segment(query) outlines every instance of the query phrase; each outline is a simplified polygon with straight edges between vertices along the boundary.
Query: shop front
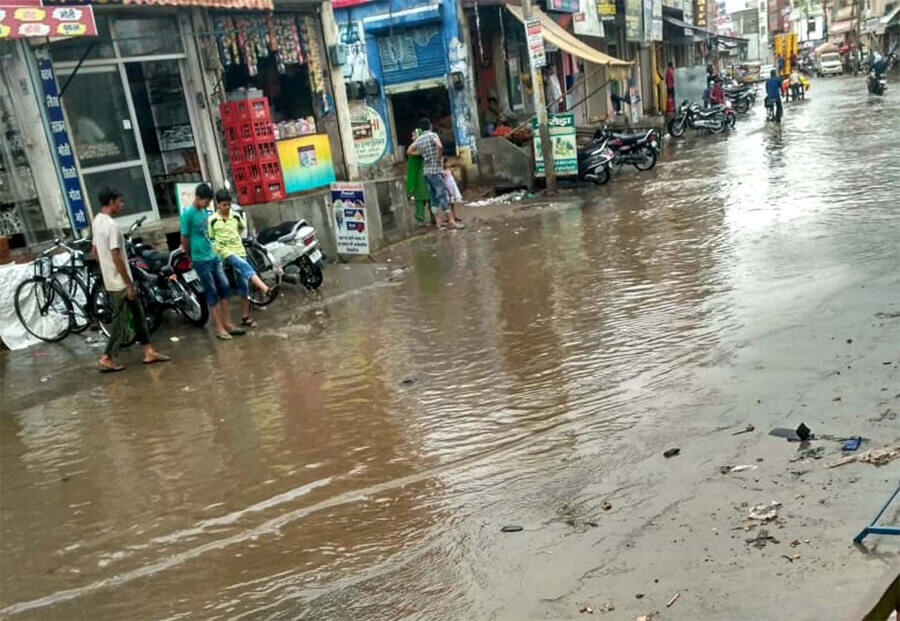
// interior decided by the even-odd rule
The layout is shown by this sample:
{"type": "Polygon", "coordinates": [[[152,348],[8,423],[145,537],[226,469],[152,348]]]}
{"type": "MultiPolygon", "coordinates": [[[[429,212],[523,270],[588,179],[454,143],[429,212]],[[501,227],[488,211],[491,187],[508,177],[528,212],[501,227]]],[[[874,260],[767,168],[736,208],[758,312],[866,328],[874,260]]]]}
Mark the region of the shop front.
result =
{"type": "Polygon", "coordinates": [[[113,10],[96,14],[98,33],[97,39],[71,39],[50,43],[50,56],[85,202],[93,212],[97,212],[96,198],[101,187],[110,185],[123,191],[126,204],[122,219],[125,223],[143,215],[151,220],[178,215],[175,187],[180,183],[196,183],[208,177],[207,164],[200,155],[193,102],[186,96],[184,35],[175,11],[157,7],[151,11],[131,12],[113,10]]]}
{"type": "Polygon", "coordinates": [[[471,86],[471,78],[465,49],[460,42],[456,3],[439,3],[415,6],[402,0],[375,2],[335,2],[335,17],[339,26],[341,42],[348,46],[348,59],[344,67],[344,78],[347,84],[357,158],[361,167],[380,171],[403,159],[418,120],[424,116],[430,119],[441,138],[447,155],[474,155],[477,122],[467,100],[467,91],[471,86]]]}

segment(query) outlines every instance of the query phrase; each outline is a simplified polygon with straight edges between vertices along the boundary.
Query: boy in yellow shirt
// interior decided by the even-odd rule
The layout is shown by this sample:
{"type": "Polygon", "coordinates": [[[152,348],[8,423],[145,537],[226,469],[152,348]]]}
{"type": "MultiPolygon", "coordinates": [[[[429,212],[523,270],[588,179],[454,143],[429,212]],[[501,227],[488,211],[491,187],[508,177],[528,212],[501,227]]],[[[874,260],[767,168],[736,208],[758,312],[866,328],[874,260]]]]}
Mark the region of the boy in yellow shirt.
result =
{"type": "Polygon", "coordinates": [[[246,259],[246,253],[241,236],[246,227],[243,217],[231,211],[231,204],[232,197],[228,190],[220,189],[215,193],[216,211],[209,219],[209,236],[214,250],[226,265],[230,266],[234,273],[238,292],[241,298],[242,314],[241,326],[255,327],[259,325],[252,319],[249,295],[249,284],[251,283],[265,295],[269,294],[270,288],[259,278],[254,269],[246,259]]]}

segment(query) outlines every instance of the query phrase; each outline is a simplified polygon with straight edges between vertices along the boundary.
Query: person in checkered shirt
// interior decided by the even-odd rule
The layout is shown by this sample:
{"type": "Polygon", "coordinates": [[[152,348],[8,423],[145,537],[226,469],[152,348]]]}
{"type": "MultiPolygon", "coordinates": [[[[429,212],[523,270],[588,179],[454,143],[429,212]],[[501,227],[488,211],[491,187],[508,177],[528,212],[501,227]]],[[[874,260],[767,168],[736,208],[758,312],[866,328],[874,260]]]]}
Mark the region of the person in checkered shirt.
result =
{"type": "Polygon", "coordinates": [[[428,189],[431,208],[439,229],[450,228],[459,229],[465,226],[455,220],[451,211],[443,179],[443,147],[439,137],[432,129],[432,124],[428,118],[422,118],[417,125],[422,132],[407,150],[407,155],[417,155],[423,157],[423,171],[428,189]]]}

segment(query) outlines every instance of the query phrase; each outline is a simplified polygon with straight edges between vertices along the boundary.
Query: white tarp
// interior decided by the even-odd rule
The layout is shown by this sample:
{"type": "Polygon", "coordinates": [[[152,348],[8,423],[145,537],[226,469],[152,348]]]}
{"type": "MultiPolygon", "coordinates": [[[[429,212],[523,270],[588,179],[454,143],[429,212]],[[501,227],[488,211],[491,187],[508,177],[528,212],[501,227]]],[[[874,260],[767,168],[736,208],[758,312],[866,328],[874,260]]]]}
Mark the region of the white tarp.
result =
{"type": "MultiPolygon", "coordinates": [[[[41,342],[27,331],[19,320],[15,307],[15,293],[20,283],[34,275],[34,268],[32,263],[26,264],[13,264],[0,266],[0,338],[10,350],[21,350],[41,342]]],[[[36,318],[39,314],[34,296],[30,295],[23,299],[22,311],[28,318],[36,318]]],[[[67,253],[61,253],[54,256],[54,263],[61,264],[69,260],[67,253]]]]}

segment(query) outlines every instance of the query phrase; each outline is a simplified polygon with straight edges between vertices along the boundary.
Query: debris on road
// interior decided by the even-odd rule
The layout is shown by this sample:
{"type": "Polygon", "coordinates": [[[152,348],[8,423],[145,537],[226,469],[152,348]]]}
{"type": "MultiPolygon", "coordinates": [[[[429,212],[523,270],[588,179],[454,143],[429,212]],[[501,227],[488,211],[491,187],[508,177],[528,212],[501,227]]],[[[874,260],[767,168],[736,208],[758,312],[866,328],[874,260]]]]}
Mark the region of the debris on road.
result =
{"type": "Polygon", "coordinates": [[[797,560],[801,558],[801,554],[787,555],[785,554],[781,556],[792,563],[797,560]]]}
{"type": "Polygon", "coordinates": [[[608,511],[612,509],[612,504],[608,501],[603,501],[601,507],[604,511],[608,511]]]}
{"type": "Polygon", "coordinates": [[[860,446],[862,441],[862,437],[852,437],[844,442],[842,446],[842,451],[854,451],[858,450],[860,446]]]}
{"type": "Polygon", "coordinates": [[[666,604],[667,608],[672,606],[680,597],[680,592],[679,592],[675,594],[674,594],[666,604]]]}
{"type": "Polygon", "coordinates": [[[720,470],[724,470],[723,474],[724,473],[737,473],[747,471],[756,470],[759,466],[746,464],[747,465],[725,466],[720,467],[720,470]]]}
{"type": "Polygon", "coordinates": [[[467,207],[480,207],[506,203],[518,202],[525,198],[526,194],[525,190],[520,190],[496,196],[466,203],[467,207]]]}
{"type": "Polygon", "coordinates": [[[802,422],[796,429],[796,433],[800,440],[804,442],[808,441],[814,437],[809,428],[802,422]]]}
{"type": "Polygon", "coordinates": [[[179,337],[175,336],[173,336],[169,338],[170,342],[176,343],[180,341],[179,337]]]}
{"type": "Polygon", "coordinates": [[[406,378],[401,381],[401,385],[408,386],[410,386],[414,384],[418,381],[417,378],[411,377],[410,378],[406,378]]]}
{"type": "Polygon", "coordinates": [[[663,456],[666,458],[672,458],[670,457],[676,456],[680,454],[680,448],[671,448],[665,451],[664,450],[663,456]]]}
{"type": "Polygon", "coordinates": [[[797,455],[790,460],[792,462],[796,462],[808,459],[813,459],[818,460],[823,458],[824,456],[825,447],[818,447],[800,450],[797,455]]]}
{"type": "Polygon", "coordinates": [[[648,613],[640,615],[635,618],[635,621],[652,621],[652,620],[656,615],[655,611],[650,613],[648,613]]]}
{"type": "Polygon", "coordinates": [[[520,525],[506,525],[501,528],[501,532],[508,533],[515,532],[519,532],[523,530],[523,527],[520,525]]]}
{"type": "Polygon", "coordinates": [[[756,536],[746,539],[746,543],[751,544],[758,548],[764,548],[768,542],[775,544],[780,543],[777,539],[769,534],[767,529],[762,528],[756,536]]]}
{"type": "Polygon", "coordinates": [[[781,503],[777,501],[772,501],[768,504],[760,504],[750,508],[748,515],[749,519],[765,522],[773,520],[778,517],[778,510],[781,505],[781,503]]]}
{"type": "Polygon", "coordinates": [[[746,433],[751,432],[755,430],[754,426],[752,424],[748,424],[744,429],[736,432],[732,433],[733,436],[740,435],[746,433]]]}
{"type": "Polygon", "coordinates": [[[830,463],[826,465],[827,469],[841,466],[857,461],[865,463],[869,463],[877,466],[881,466],[887,464],[900,457],[900,445],[897,446],[879,449],[872,449],[856,455],[847,456],[830,463]]]}
{"type": "Polygon", "coordinates": [[[593,614],[593,609],[585,604],[579,611],[581,613],[593,614]]]}

